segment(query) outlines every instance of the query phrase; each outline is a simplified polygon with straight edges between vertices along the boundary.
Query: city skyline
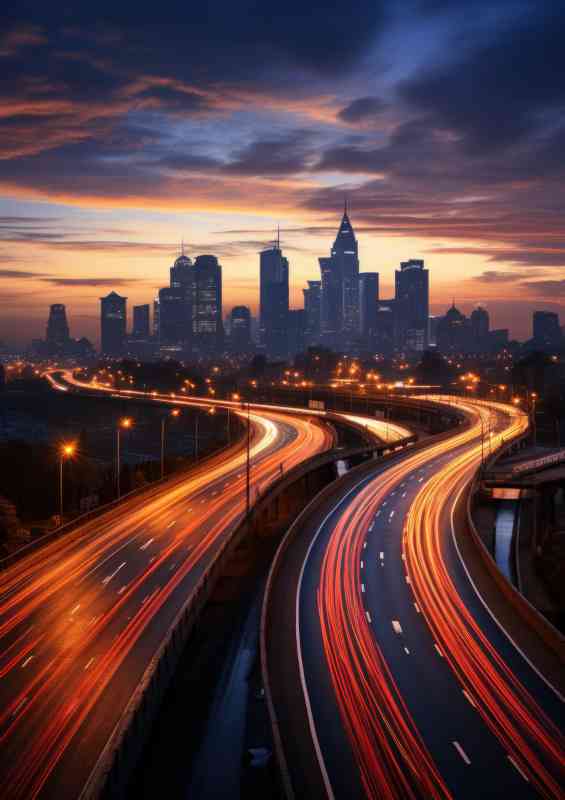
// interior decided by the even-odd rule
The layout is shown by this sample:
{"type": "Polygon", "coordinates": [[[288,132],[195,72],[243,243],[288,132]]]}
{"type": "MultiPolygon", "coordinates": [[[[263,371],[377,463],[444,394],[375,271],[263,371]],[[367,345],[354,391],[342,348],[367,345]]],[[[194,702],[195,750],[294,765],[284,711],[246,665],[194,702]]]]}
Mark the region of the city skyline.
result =
{"type": "Polygon", "coordinates": [[[193,252],[214,253],[224,266],[225,308],[245,303],[256,309],[259,293],[255,258],[279,223],[291,269],[290,306],[298,309],[306,281],[318,279],[317,259],[335,233],[334,219],[346,195],[355,218],[363,270],[380,273],[382,296],[392,295],[393,271],[406,258],[423,259],[434,275],[431,312],[442,312],[453,297],[467,314],[480,301],[488,306],[494,319],[519,339],[528,336],[531,307],[556,311],[563,308],[565,249],[562,232],[563,182],[560,65],[564,10],[552,2],[480,3],[478,19],[470,21],[464,4],[429,4],[415,0],[413,4],[359,3],[354,14],[313,5],[308,23],[296,26],[297,7],[262,19],[220,4],[213,26],[202,11],[176,9],[175,21],[161,23],[156,36],[145,12],[110,9],[104,24],[95,25],[87,8],[76,8],[72,29],[56,9],[46,10],[35,2],[8,13],[0,43],[0,62],[3,67],[0,184],[0,292],[7,305],[0,326],[0,339],[18,341],[43,332],[46,306],[58,301],[63,291],[72,325],[93,339],[97,323],[95,299],[112,288],[140,304],[162,284],[162,272],[183,236],[193,252]]]}

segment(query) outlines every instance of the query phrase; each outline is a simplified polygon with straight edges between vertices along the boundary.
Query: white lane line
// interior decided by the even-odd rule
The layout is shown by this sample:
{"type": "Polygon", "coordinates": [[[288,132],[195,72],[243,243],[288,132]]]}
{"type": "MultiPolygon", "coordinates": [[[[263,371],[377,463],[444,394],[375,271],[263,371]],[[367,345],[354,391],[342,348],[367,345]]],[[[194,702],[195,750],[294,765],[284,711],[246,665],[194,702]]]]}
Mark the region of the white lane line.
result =
{"type": "Polygon", "coordinates": [[[419,484],[420,483],[424,480],[424,477],[420,477],[418,480],[419,484]]]}
{"type": "Polygon", "coordinates": [[[364,567],[364,562],[362,559],[360,563],[360,568],[363,569],[364,567]]]}
{"type": "Polygon", "coordinates": [[[404,498],[406,497],[407,493],[406,491],[402,493],[401,497],[404,498]]]}
{"type": "Polygon", "coordinates": [[[383,501],[382,503],[382,507],[386,507],[387,503],[387,501],[383,501]]]}
{"type": "Polygon", "coordinates": [[[410,654],[410,650],[405,646],[404,645],[404,650],[406,654],[410,654]]]}
{"type": "Polygon", "coordinates": [[[173,521],[172,521],[167,525],[167,529],[169,529],[175,525],[176,524],[176,520],[173,521]]]}
{"type": "Polygon", "coordinates": [[[365,549],[367,546],[367,541],[365,541],[363,545],[363,549],[365,549]]]}
{"type": "Polygon", "coordinates": [[[420,614],[421,612],[419,605],[415,602],[414,603],[414,607],[417,613],[420,614]]]}
{"type": "Polygon", "coordinates": [[[365,585],[363,582],[361,585],[361,589],[364,594],[365,592],[365,585]]]}
{"type": "Polygon", "coordinates": [[[116,569],[115,571],[108,576],[107,576],[102,580],[102,584],[107,585],[118,572],[125,566],[127,562],[122,562],[116,569]]]}
{"type": "Polygon", "coordinates": [[[99,563],[93,567],[80,578],[81,581],[88,577],[91,574],[105,564],[111,558],[118,553],[134,540],[137,539],[140,534],[136,534],[136,535],[132,537],[114,551],[107,556],[99,563]]]}
{"type": "Polygon", "coordinates": [[[404,488],[406,485],[406,483],[404,482],[400,484],[400,488],[404,488]]]}
{"type": "Polygon", "coordinates": [[[119,590],[118,590],[117,594],[119,595],[123,594],[123,593],[126,589],[128,584],[123,584],[119,590]]]}
{"type": "Polygon", "coordinates": [[[390,512],[389,517],[389,522],[391,521],[395,513],[394,509],[393,511],[390,512]]]}
{"type": "Polygon", "coordinates": [[[84,668],[84,671],[87,671],[94,661],[95,660],[93,656],[87,663],[84,668]]]}
{"type": "Polygon", "coordinates": [[[70,615],[72,616],[80,609],[80,605],[82,604],[79,603],[71,610],[70,615]]]}
{"type": "Polygon", "coordinates": [[[375,517],[377,517],[381,514],[381,510],[379,509],[376,513],[375,517]]]}
{"type": "Polygon", "coordinates": [[[26,667],[33,659],[33,655],[31,655],[23,661],[21,665],[21,667],[22,669],[26,667]]]}
{"type": "Polygon", "coordinates": [[[154,562],[156,560],[157,556],[155,555],[153,555],[149,560],[148,564],[150,564],[154,562]]]}
{"type": "Polygon", "coordinates": [[[508,754],[507,757],[509,761],[522,777],[525,781],[529,783],[529,779],[528,777],[512,756],[508,754]]]}
{"type": "Polygon", "coordinates": [[[476,708],[476,704],[472,697],[467,691],[468,690],[463,689],[463,693],[468,702],[475,708],[476,708]]]}
{"type": "Polygon", "coordinates": [[[369,612],[370,611],[366,611],[366,616],[369,623],[373,622],[372,621],[371,616],[369,612]]]}
{"type": "Polygon", "coordinates": [[[26,695],[14,709],[11,715],[13,717],[15,717],[19,711],[28,700],[30,698],[26,695]]]}
{"type": "Polygon", "coordinates": [[[471,761],[461,746],[457,741],[453,741],[452,743],[455,748],[463,760],[467,765],[471,765],[471,761]]]}
{"type": "Polygon", "coordinates": [[[384,560],[384,553],[382,550],[379,554],[379,557],[381,561],[384,560]]]}
{"type": "Polygon", "coordinates": [[[154,538],[152,537],[146,542],[142,545],[141,545],[139,549],[141,550],[145,550],[154,540],[154,538]]]}
{"type": "Polygon", "coordinates": [[[441,658],[444,658],[444,656],[440,648],[437,643],[434,643],[434,647],[441,658]]]}
{"type": "Polygon", "coordinates": [[[392,620],[392,627],[395,633],[399,635],[401,635],[403,632],[400,622],[397,620],[392,620]]]}
{"type": "Polygon", "coordinates": [[[391,497],[396,495],[396,490],[395,490],[391,492],[390,495],[391,497]]]}

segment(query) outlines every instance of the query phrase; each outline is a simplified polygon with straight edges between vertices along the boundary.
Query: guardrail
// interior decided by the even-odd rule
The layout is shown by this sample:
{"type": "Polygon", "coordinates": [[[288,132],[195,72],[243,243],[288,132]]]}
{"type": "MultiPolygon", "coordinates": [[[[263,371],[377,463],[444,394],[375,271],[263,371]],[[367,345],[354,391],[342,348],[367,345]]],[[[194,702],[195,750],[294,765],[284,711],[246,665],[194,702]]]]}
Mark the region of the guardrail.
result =
{"type": "MultiPolygon", "coordinates": [[[[478,469],[471,483],[468,492],[466,502],[466,512],[469,530],[473,541],[484,565],[500,590],[526,624],[533,628],[542,640],[561,660],[565,660],[565,638],[503,575],[485,544],[482,540],[474,522],[472,511],[474,496],[478,489],[481,477],[478,469]]],[[[505,445],[491,457],[487,463],[492,464],[506,451],[513,448],[518,442],[528,436],[530,432],[526,432],[505,445]]]]}

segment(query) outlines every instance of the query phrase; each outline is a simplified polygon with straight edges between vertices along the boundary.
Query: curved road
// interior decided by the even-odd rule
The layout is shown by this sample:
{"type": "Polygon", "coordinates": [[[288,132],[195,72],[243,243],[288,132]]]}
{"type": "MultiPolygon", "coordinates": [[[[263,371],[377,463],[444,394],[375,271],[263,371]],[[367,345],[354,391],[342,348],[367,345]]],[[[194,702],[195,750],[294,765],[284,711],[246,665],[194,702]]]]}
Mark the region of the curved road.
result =
{"type": "MultiPolygon", "coordinates": [[[[103,747],[171,623],[220,546],[241,520],[245,506],[245,451],[241,443],[209,459],[189,475],[130,500],[18,562],[0,575],[0,779],[3,798],[25,800],[39,796],[62,799],[78,797],[103,747]]],[[[332,445],[331,431],[310,418],[290,416],[271,409],[252,413],[252,496],[279,476],[281,461],[287,469],[332,445]]]]}
{"type": "MultiPolygon", "coordinates": [[[[318,510],[309,529],[311,540],[296,581],[296,651],[307,720],[319,771],[318,795],[339,798],[369,797],[412,798],[563,797],[563,708],[561,700],[505,635],[477,595],[459,558],[455,534],[466,522],[462,498],[481,458],[480,430],[489,427],[490,448],[527,428],[526,415],[507,406],[461,403],[473,421],[468,429],[429,447],[376,467],[318,510]]],[[[307,778],[292,767],[291,772],[299,796],[307,778]]],[[[282,725],[283,746],[297,732],[282,725]]]]}

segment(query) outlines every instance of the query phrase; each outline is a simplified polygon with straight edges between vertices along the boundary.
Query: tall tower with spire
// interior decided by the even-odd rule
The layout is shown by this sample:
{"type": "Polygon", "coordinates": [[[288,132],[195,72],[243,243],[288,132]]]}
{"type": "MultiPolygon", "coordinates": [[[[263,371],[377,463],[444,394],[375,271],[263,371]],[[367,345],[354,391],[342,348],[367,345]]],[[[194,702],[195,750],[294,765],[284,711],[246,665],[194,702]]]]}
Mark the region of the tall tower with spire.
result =
{"type": "Polygon", "coordinates": [[[321,324],[322,332],[329,344],[339,336],[353,337],[359,329],[359,270],[358,243],[348,215],[347,202],[345,199],[343,214],[329,258],[319,258],[322,285],[321,296],[321,324]]]}

